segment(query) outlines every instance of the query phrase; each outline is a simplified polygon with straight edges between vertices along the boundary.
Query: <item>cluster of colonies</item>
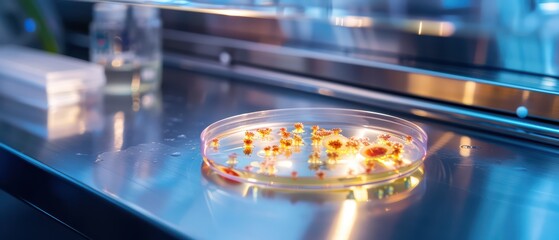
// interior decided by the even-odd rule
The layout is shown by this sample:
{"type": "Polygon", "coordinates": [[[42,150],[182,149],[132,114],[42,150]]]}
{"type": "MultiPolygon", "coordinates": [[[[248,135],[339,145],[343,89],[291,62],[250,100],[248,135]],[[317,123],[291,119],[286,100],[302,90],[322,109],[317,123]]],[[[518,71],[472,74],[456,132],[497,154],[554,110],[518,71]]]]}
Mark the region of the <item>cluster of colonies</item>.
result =
{"type": "MultiPolygon", "coordinates": [[[[308,163],[309,169],[316,171],[316,177],[323,179],[327,173],[319,169],[326,164],[334,164],[343,157],[350,155],[356,157],[360,155],[364,166],[366,166],[366,173],[370,174],[375,165],[375,161],[380,161],[391,160],[397,166],[404,164],[402,158],[404,151],[404,147],[402,143],[391,141],[391,134],[380,134],[375,141],[371,141],[368,137],[347,137],[342,134],[342,129],[339,128],[327,129],[315,125],[310,128],[311,132],[310,141],[312,148],[312,152],[308,157],[308,163]],[[324,151],[326,155],[326,160],[321,159],[324,151]]],[[[260,164],[258,173],[274,176],[277,171],[275,164],[277,156],[283,155],[289,158],[292,154],[301,152],[301,147],[306,144],[302,136],[305,131],[303,123],[295,123],[291,132],[283,127],[278,130],[279,139],[278,144],[264,146],[262,149],[264,156],[264,160],[260,164]]],[[[270,128],[259,128],[254,131],[246,131],[244,135],[243,144],[243,153],[249,157],[253,152],[256,133],[261,141],[268,141],[272,139],[271,135],[274,131],[270,128]]],[[[236,153],[231,153],[226,162],[231,171],[235,168],[238,162],[236,153]]],[[[210,141],[210,145],[216,152],[219,148],[219,139],[215,138],[210,141]]],[[[413,140],[411,136],[405,136],[406,144],[410,144],[413,140]]],[[[294,179],[297,179],[298,175],[297,171],[293,171],[290,176],[294,179]]],[[[351,168],[346,174],[350,176],[356,174],[351,168]]],[[[252,166],[248,165],[243,168],[247,171],[252,171],[252,166]]]]}

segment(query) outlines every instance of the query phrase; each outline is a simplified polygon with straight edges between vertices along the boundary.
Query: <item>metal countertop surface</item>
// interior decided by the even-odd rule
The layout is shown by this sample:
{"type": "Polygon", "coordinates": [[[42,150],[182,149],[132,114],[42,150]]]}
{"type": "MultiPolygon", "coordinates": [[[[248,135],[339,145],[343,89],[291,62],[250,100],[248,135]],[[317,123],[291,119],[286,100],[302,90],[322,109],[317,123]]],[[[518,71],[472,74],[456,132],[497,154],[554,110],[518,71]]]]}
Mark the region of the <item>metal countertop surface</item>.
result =
{"type": "MultiPolygon", "coordinates": [[[[28,161],[88,190],[179,237],[202,239],[322,239],[338,237],[353,239],[553,239],[559,235],[559,150],[549,146],[488,134],[443,123],[391,112],[389,107],[380,109],[306,93],[204,75],[167,67],[164,72],[164,84],[161,92],[144,94],[140,96],[106,96],[102,105],[45,111],[34,110],[2,100],[0,123],[0,147],[20,156],[16,161],[28,161]],[[415,188],[399,193],[370,196],[359,201],[346,198],[347,193],[289,193],[235,184],[214,177],[202,167],[199,135],[206,126],[220,119],[243,113],[271,109],[297,107],[339,107],[388,113],[413,121],[425,129],[429,137],[428,153],[424,165],[424,177],[415,188]]],[[[85,218],[98,210],[85,204],[78,214],[85,218]]],[[[7,163],[0,168],[0,175],[9,176],[13,171],[7,163]]],[[[62,199],[75,197],[62,191],[57,196],[62,199]]]]}

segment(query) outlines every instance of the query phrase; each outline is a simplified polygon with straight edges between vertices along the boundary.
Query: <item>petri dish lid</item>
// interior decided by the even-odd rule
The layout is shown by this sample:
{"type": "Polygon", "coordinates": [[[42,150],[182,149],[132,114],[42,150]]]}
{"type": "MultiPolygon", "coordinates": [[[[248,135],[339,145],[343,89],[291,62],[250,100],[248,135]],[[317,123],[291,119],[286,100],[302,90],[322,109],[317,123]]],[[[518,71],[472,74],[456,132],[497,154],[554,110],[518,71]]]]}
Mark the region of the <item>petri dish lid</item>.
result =
{"type": "Polygon", "coordinates": [[[205,164],[222,177],[230,180],[279,188],[300,189],[333,189],[376,184],[392,181],[413,172],[423,163],[426,154],[427,134],[417,125],[407,120],[384,114],[359,110],[328,108],[303,108],[301,109],[284,109],[264,111],[244,114],[224,119],[208,126],[201,134],[202,154],[205,164]]]}

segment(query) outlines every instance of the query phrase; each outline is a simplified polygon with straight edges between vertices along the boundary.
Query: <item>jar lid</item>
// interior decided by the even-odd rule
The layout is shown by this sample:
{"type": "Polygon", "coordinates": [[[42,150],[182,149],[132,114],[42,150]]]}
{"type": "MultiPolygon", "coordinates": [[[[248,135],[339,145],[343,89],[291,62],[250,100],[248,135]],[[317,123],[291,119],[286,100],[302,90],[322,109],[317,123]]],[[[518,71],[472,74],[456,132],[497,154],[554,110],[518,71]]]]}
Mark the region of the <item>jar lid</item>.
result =
{"type": "Polygon", "coordinates": [[[97,3],[94,7],[94,19],[97,21],[125,21],[127,8],[127,5],[114,3],[97,3]]]}

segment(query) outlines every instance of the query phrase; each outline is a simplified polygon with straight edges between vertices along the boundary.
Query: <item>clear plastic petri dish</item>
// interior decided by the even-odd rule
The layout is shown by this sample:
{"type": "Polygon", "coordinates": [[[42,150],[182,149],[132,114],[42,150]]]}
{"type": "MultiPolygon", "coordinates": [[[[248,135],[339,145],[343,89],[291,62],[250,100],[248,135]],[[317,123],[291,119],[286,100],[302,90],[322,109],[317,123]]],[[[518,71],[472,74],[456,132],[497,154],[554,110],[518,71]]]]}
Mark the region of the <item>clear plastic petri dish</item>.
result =
{"type": "Polygon", "coordinates": [[[250,183],[279,188],[302,189],[335,189],[380,183],[400,178],[409,174],[422,165],[426,155],[427,135],[419,126],[407,120],[384,114],[359,110],[326,108],[301,108],[263,111],[243,114],[221,120],[210,125],[201,134],[202,155],[206,164],[219,175],[231,181],[250,183]]]}
{"type": "MultiPolygon", "coordinates": [[[[422,197],[425,191],[424,170],[423,165],[414,170],[408,175],[388,181],[384,181],[377,184],[372,184],[320,191],[318,190],[303,190],[296,188],[272,188],[265,186],[243,182],[232,181],[220,175],[204,163],[201,168],[203,178],[202,183],[206,192],[214,197],[218,195],[225,199],[229,199],[237,197],[249,197],[253,199],[286,199],[290,202],[314,202],[318,203],[333,202],[337,202],[345,200],[354,200],[360,202],[368,202],[381,203],[375,207],[382,207],[383,211],[390,204],[406,200],[404,205],[408,206],[410,202],[414,202],[422,197]]],[[[226,203],[230,201],[219,201],[226,203]]]]}

